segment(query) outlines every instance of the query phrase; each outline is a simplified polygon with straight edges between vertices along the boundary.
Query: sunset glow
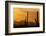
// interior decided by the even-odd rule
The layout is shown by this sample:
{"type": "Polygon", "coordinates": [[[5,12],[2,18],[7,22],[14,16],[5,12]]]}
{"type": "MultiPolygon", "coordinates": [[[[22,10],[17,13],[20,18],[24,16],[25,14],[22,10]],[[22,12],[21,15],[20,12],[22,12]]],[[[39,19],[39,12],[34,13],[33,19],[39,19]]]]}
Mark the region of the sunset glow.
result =
{"type": "Polygon", "coordinates": [[[26,20],[25,19],[27,16],[27,12],[29,12],[28,15],[29,13],[28,18],[28,22],[35,22],[35,19],[37,19],[37,13],[36,13],[38,9],[30,8],[13,8],[13,17],[14,21],[18,21],[18,22],[22,20],[26,20]]]}

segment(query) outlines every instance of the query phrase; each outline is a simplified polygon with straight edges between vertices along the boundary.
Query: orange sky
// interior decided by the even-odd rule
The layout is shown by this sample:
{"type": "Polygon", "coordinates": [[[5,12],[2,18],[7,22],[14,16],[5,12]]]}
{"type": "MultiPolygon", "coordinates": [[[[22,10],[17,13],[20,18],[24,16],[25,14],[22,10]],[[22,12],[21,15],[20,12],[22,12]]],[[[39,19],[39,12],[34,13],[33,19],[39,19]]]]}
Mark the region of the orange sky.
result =
{"type": "Polygon", "coordinates": [[[15,22],[15,20],[18,21],[24,20],[27,15],[27,10],[29,12],[28,19],[29,22],[33,22],[31,21],[35,22],[35,17],[37,20],[36,16],[37,18],[37,13],[36,15],[37,10],[40,11],[38,9],[28,8],[13,8],[13,17],[15,22]]]}

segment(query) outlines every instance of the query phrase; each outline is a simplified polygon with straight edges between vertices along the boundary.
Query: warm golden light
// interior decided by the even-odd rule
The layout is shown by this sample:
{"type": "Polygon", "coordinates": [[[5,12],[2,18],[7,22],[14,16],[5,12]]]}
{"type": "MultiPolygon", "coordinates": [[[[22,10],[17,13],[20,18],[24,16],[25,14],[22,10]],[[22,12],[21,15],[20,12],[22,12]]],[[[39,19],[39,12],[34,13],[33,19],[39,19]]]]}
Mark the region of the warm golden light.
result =
{"type": "Polygon", "coordinates": [[[14,8],[13,11],[13,15],[14,21],[18,21],[18,22],[22,20],[25,20],[25,17],[27,20],[26,16],[27,18],[27,11],[28,13],[28,22],[35,22],[35,19],[37,19],[37,10],[39,9],[29,8],[14,8]]]}

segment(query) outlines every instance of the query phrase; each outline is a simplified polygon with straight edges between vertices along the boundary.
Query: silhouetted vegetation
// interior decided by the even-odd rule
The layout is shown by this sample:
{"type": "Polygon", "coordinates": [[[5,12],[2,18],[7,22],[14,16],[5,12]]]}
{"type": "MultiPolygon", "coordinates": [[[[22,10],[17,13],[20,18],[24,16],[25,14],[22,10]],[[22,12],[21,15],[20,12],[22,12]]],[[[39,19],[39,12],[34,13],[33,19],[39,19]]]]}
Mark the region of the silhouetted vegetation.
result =
{"type": "Polygon", "coordinates": [[[39,27],[38,16],[38,11],[37,14],[37,21],[35,17],[35,23],[33,22],[28,22],[28,11],[27,14],[27,19],[26,18],[25,16],[25,20],[21,20],[20,22],[14,21],[14,28],[25,27],[39,27]],[[26,23],[26,19],[27,21],[26,23]]]}
{"type": "Polygon", "coordinates": [[[22,21],[19,22],[15,21],[14,22],[14,28],[25,27],[39,27],[39,22],[38,24],[36,20],[36,23],[32,22],[26,22],[22,20],[22,21]]]}

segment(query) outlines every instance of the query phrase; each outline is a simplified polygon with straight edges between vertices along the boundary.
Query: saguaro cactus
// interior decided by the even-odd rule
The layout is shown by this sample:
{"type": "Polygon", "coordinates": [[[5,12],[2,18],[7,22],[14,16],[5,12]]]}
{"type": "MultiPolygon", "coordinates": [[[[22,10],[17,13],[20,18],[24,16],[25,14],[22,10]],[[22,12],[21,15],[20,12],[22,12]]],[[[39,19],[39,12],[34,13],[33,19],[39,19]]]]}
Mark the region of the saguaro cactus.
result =
{"type": "Polygon", "coordinates": [[[37,12],[37,19],[35,19],[36,25],[37,26],[39,26],[38,17],[39,19],[38,14],[38,10],[37,12]]]}

